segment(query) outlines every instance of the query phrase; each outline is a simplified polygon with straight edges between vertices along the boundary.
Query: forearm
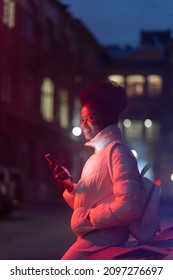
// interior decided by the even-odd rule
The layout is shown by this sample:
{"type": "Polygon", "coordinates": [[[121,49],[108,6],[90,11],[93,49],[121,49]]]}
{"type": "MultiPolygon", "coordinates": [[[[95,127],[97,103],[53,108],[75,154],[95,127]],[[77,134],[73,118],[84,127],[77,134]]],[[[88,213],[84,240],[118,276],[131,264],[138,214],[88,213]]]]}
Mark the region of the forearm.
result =
{"type": "Polygon", "coordinates": [[[70,193],[67,189],[66,187],[65,191],[64,189],[63,196],[68,205],[73,209],[74,209],[74,205],[75,191],[77,187],[77,184],[75,183],[73,183],[73,189],[70,193]]]}

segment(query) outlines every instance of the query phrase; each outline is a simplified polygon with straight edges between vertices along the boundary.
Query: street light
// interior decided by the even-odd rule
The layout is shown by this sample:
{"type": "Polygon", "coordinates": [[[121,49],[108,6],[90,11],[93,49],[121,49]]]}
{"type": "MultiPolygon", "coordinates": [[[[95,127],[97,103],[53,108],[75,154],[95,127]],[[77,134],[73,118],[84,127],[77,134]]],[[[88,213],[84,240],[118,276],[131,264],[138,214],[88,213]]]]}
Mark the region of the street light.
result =
{"type": "Polygon", "coordinates": [[[152,121],[150,119],[146,119],[144,123],[145,127],[150,128],[152,125],[152,121]]]}
{"type": "Polygon", "coordinates": [[[74,136],[78,136],[77,137],[81,135],[82,131],[81,131],[80,127],[75,127],[72,129],[72,133],[74,136]]]}
{"type": "Polygon", "coordinates": [[[171,181],[173,181],[173,174],[171,174],[171,181]]]}

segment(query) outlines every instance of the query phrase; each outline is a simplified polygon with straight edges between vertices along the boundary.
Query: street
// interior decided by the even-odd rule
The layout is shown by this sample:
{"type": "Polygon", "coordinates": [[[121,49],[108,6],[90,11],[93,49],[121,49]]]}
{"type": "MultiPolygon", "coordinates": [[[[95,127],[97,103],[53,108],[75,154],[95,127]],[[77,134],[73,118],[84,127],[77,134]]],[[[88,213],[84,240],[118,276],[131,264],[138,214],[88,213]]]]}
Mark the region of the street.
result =
{"type": "Polygon", "coordinates": [[[66,250],[73,242],[75,238],[70,228],[70,221],[71,211],[69,207],[63,203],[63,200],[58,200],[58,203],[53,205],[45,203],[34,204],[28,204],[15,210],[8,218],[0,220],[0,260],[29,260],[37,259],[35,260],[50,259],[60,259],[63,254],[66,250]]]}
{"type": "MultiPolygon", "coordinates": [[[[58,198],[57,203],[29,203],[25,204],[14,211],[13,211],[9,217],[0,220],[0,260],[58,260],[73,242],[75,238],[70,228],[70,222],[71,210],[62,198],[58,198]]],[[[163,222],[166,222],[173,217],[173,206],[169,205],[165,206],[162,205],[161,210],[161,217],[163,222]]]]}

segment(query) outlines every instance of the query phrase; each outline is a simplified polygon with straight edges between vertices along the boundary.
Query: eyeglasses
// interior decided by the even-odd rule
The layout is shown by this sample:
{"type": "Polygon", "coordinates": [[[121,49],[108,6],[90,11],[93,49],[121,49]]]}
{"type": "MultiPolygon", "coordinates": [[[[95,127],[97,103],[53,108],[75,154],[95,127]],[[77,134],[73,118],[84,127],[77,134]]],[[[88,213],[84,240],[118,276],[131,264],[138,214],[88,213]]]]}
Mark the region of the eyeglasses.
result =
{"type": "Polygon", "coordinates": [[[94,114],[90,114],[85,117],[82,117],[80,120],[80,122],[81,124],[86,122],[94,120],[96,117],[94,114]]]}

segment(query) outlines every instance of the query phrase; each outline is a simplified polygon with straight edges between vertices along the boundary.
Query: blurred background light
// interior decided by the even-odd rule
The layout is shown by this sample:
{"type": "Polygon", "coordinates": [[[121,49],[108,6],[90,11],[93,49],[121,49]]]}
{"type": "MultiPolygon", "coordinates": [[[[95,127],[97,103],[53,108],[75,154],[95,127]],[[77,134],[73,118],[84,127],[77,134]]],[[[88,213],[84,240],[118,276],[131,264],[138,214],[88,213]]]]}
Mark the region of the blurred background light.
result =
{"type": "Polygon", "coordinates": [[[131,121],[129,119],[125,119],[123,122],[123,125],[127,128],[129,128],[131,125],[131,121]]]}
{"type": "Polygon", "coordinates": [[[157,179],[153,182],[158,186],[162,185],[161,184],[161,180],[159,179],[157,179]]]}
{"type": "Polygon", "coordinates": [[[152,121],[150,119],[146,119],[144,122],[145,127],[150,128],[152,125],[152,121]]]}
{"type": "Polygon", "coordinates": [[[136,158],[138,158],[138,154],[135,150],[131,150],[133,154],[135,157],[136,158]]]}
{"type": "Polygon", "coordinates": [[[81,127],[74,127],[72,130],[73,135],[76,136],[80,136],[82,132],[80,128],[81,127]]]}
{"type": "Polygon", "coordinates": [[[171,181],[173,181],[173,174],[171,174],[171,181]]]}

